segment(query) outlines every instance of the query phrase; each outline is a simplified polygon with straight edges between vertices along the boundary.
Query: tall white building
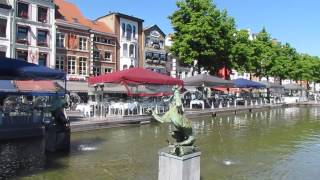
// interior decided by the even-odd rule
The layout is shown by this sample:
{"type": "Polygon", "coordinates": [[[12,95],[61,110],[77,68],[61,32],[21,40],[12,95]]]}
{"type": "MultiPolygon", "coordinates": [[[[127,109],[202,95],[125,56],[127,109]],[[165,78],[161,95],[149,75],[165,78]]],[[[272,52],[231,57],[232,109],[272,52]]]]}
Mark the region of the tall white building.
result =
{"type": "Polygon", "coordinates": [[[23,60],[33,63],[53,68],[55,67],[55,45],[56,39],[55,16],[55,5],[53,0],[13,0],[13,6],[15,10],[13,14],[14,22],[13,20],[12,33],[13,37],[12,38],[13,43],[12,50],[12,57],[23,60]]]}
{"type": "Polygon", "coordinates": [[[12,32],[12,21],[13,17],[12,16],[13,10],[12,8],[13,0],[0,0],[0,57],[11,57],[11,52],[12,32]]]}

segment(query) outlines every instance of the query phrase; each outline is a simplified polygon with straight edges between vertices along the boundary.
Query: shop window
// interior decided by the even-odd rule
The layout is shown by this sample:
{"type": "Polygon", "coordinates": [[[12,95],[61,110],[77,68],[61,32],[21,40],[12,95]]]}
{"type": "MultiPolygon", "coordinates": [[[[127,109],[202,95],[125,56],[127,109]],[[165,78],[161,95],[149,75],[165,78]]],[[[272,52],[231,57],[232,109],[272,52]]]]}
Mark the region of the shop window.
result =
{"type": "Polygon", "coordinates": [[[21,2],[18,2],[17,15],[18,17],[28,19],[29,13],[29,4],[21,2]]]}

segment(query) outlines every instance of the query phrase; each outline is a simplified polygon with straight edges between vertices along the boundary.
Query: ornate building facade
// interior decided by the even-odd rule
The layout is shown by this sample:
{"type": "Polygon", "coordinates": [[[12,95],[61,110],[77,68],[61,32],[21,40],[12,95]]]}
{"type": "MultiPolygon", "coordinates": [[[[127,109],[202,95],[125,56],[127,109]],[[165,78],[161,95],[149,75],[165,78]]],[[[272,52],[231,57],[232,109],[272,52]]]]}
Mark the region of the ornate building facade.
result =
{"type": "Polygon", "coordinates": [[[144,45],[144,57],[143,55],[144,61],[144,68],[152,70],[163,74],[167,74],[168,73],[166,68],[167,60],[167,54],[165,48],[165,40],[166,36],[163,32],[156,24],[152,26],[144,29],[143,35],[144,45]]]}
{"type": "Polygon", "coordinates": [[[16,8],[13,14],[12,37],[12,47],[13,51],[11,57],[18,59],[24,60],[29,62],[49,67],[54,68],[55,64],[55,39],[56,35],[55,20],[55,5],[52,0],[14,0],[12,6],[16,8]]]}
{"type": "Polygon", "coordinates": [[[101,22],[108,26],[111,30],[116,35],[119,42],[119,47],[117,50],[117,70],[121,70],[126,69],[130,67],[143,67],[143,57],[142,34],[142,28],[143,20],[135,17],[126,15],[121,13],[115,13],[113,12],[108,14],[97,19],[97,21],[101,22]]]}
{"type": "Polygon", "coordinates": [[[0,57],[11,57],[12,51],[11,45],[12,41],[12,32],[11,34],[12,28],[13,13],[13,9],[12,7],[13,1],[6,0],[2,0],[1,2],[0,0],[0,57]]]}

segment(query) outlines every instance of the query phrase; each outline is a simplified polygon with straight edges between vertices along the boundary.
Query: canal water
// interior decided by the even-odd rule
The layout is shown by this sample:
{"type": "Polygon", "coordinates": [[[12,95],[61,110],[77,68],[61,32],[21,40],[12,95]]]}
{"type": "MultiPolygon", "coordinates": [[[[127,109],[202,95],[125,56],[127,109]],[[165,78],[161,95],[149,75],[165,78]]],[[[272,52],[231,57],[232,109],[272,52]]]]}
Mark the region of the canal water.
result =
{"type": "MultiPolygon", "coordinates": [[[[290,180],[299,179],[320,179],[320,108],[280,108],[267,111],[255,112],[246,114],[230,115],[213,118],[200,118],[192,121],[197,139],[196,143],[202,151],[201,162],[201,174],[202,180],[226,179],[286,179],[290,180]]],[[[54,154],[44,154],[44,142],[40,139],[0,143],[0,178],[27,179],[62,179],[71,180],[86,179],[121,180],[156,180],[158,171],[158,150],[167,144],[166,139],[171,140],[168,133],[172,127],[167,124],[152,123],[144,125],[108,129],[72,134],[71,149],[70,153],[54,154]]]]}

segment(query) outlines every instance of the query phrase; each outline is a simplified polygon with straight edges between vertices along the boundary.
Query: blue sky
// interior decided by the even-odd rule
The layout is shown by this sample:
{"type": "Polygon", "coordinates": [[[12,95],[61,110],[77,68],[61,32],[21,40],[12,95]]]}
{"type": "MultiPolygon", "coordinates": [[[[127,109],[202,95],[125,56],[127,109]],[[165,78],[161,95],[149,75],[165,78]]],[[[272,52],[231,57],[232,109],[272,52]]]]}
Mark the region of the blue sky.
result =
{"type": "MultiPolygon", "coordinates": [[[[288,42],[300,52],[320,56],[320,0],[232,0],[216,0],[215,3],[219,9],[226,9],[230,16],[234,17],[238,28],[249,28],[253,32],[259,32],[264,26],[272,37],[284,42],[288,42]]],[[[76,3],[86,17],[94,19],[107,13],[110,11],[114,11],[132,15],[145,20],[144,27],[154,24],[156,24],[166,33],[173,32],[170,23],[167,17],[176,9],[175,0],[94,0],[67,0],[76,3]]]]}

